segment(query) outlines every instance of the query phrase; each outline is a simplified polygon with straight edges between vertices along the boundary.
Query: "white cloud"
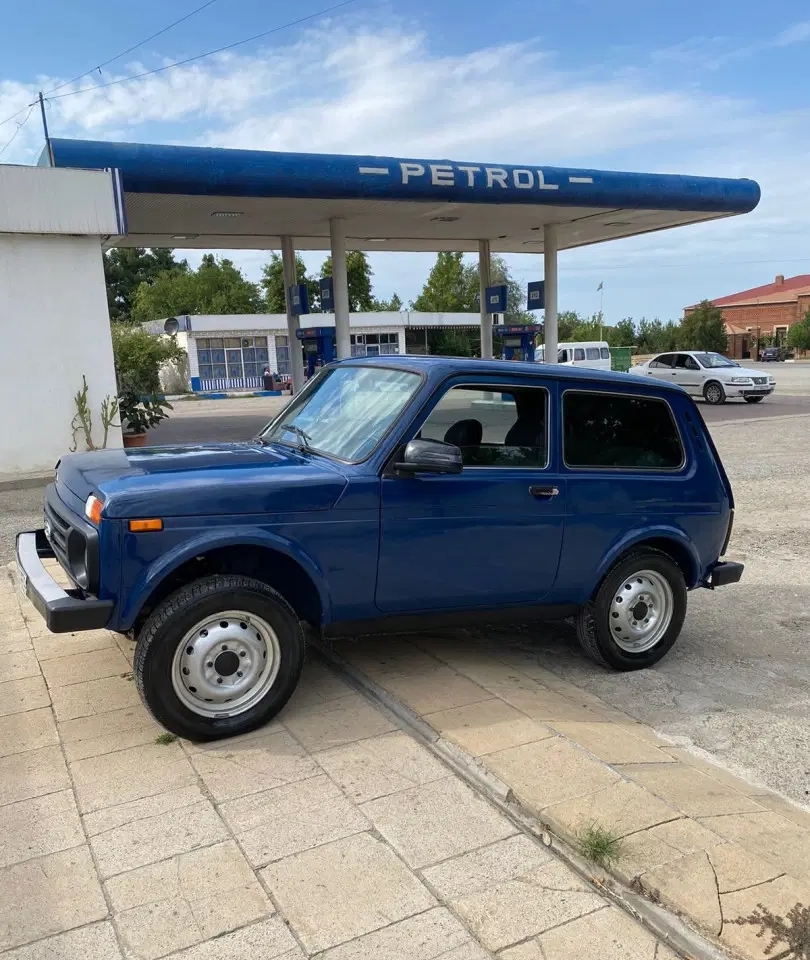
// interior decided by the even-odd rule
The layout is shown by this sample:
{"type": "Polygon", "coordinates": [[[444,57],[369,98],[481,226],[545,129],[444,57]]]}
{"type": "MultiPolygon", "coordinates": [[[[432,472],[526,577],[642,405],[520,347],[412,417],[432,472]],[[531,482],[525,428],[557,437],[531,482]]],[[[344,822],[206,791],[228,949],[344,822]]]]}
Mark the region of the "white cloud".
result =
{"type": "MultiPolygon", "coordinates": [[[[437,55],[420,32],[395,27],[350,29],[336,21],[308,31],[289,44],[250,55],[226,54],[149,77],[51,101],[48,111],[53,135],[205,144],[260,149],[384,154],[557,164],[752,177],[763,185],[763,202],[753,215],[566,254],[561,260],[561,291],[571,304],[587,303],[602,276],[613,276],[612,290],[622,289],[622,312],[674,314],[684,303],[751,285],[752,261],[810,256],[806,243],[810,180],[806,159],[810,140],[808,113],[780,113],[679,80],[671,62],[675,52],[654,59],[653,67],[582,73],[562,68],[554,56],[534,43],[497,45],[464,54],[437,55]]],[[[379,255],[373,259],[380,293],[413,297],[424,274],[424,258],[379,255]]],[[[33,115],[3,159],[28,163],[42,143],[38,117],[33,115]]],[[[0,120],[37,95],[35,90],[10,80],[0,83],[0,120]]],[[[783,42],[799,42],[805,25],[796,25],[781,35],[783,42]]],[[[681,55],[694,55],[704,41],[682,44],[681,55]]],[[[14,131],[13,123],[0,128],[0,149],[14,131]]],[[[715,56],[728,56],[725,43],[710,41],[715,56]]],[[[533,272],[531,258],[520,258],[515,268],[533,272]]],[[[258,257],[248,255],[243,262],[255,276],[258,257]]],[[[130,63],[121,77],[148,68],[130,63]]],[[[39,81],[48,89],[61,81],[50,78],[39,81]]]]}
{"type": "Polygon", "coordinates": [[[779,34],[774,41],[774,46],[788,46],[805,42],[810,40],[810,20],[796,23],[779,34]]]}

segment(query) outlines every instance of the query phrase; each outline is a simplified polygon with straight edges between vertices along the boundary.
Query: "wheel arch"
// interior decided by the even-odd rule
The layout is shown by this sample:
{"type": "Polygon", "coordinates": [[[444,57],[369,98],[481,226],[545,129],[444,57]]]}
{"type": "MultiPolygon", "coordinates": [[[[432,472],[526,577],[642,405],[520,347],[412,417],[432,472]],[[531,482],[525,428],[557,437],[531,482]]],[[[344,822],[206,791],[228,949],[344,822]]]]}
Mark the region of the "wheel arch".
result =
{"type": "Polygon", "coordinates": [[[301,621],[311,624],[317,631],[330,617],[330,606],[325,577],[313,558],[281,538],[257,534],[238,537],[198,538],[163,556],[145,571],[129,595],[127,604],[120,617],[122,631],[137,630],[155,608],[177,589],[194,580],[214,574],[237,574],[254,578],[274,588],[291,606],[301,621]]]}
{"type": "Polygon", "coordinates": [[[664,554],[674,561],[682,571],[687,588],[691,589],[698,584],[700,577],[701,563],[695,547],[683,533],[674,529],[663,528],[656,530],[638,531],[616,543],[603,560],[599,570],[598,582],[592,595],[594,595],[609,572],[628,553],[641,548],[649,548],[664,554]]]}

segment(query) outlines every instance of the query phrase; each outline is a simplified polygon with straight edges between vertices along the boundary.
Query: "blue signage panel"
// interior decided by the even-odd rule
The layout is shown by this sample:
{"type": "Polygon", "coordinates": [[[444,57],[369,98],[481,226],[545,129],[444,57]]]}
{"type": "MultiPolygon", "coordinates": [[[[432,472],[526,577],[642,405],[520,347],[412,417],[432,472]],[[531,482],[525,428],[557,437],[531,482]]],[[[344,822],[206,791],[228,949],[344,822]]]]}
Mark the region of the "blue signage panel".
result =
{"type": "Polygon", "coordinates": [[[321,307],[322,312],[334,312],[334,298],[333,277],[324,277],[319,280],[321,307]]]}
{"type": "Polygon", "coordinates": [[[308,291],[306,284],[299,284],[289,287],[289,299],[291,307],[291,312],[293,316],[298,316],[310,313],[308,291]]]}
{"type": "Polygon", "coordinates": [[[523,324],[512,324],[510,325],[497,325],[493,326],[493,334],[497,336],[514,335],[518,335],[532,336],[542,329],[541,325],[523,324]]]}
{"type": "Polygon", "coordinates": [[[527,299],[528,310],[543,310],[545,307],[544,292],[544,281],[528,282],[527,299]]]}
{"type": "Polygon", "coordinates": [[[506,284],[491,286],[486,288],[486,313],[492,314],[497,313],[505,313],[507,308],[507,302],[508,288],[506,284]]]}

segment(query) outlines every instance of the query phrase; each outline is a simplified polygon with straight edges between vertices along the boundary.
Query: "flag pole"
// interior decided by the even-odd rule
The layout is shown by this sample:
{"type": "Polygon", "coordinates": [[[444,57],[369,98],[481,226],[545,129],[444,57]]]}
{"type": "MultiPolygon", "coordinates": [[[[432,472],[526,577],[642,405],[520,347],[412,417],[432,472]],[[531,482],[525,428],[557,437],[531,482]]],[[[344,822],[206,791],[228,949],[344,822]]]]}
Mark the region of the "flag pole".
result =
{"type": "Polygon", "coordinates": [[[600,308],[599,312],[600,324],[599,338],[600,342],[603,338],[602,336],[603,326],[603,282],[600,282],[599,288],[600,296],[600,308]]]}

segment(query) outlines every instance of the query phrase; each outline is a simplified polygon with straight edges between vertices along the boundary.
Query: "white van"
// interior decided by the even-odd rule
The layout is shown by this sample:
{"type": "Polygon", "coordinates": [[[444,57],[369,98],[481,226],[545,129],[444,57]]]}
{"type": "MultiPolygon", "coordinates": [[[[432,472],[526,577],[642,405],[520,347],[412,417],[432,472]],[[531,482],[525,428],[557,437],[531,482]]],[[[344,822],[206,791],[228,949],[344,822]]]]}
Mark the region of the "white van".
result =
{"type": "MultiPolygon", "coordinates": [[[[608,344],[604,341],[585,341],[587,342],[563,343],[558,345],[557,363],[566,365],[611,371],[611,357],[608,344]]],[[[545,349],[542,345],[535,349],[535,362],[545,362],[545,349]]]]}

